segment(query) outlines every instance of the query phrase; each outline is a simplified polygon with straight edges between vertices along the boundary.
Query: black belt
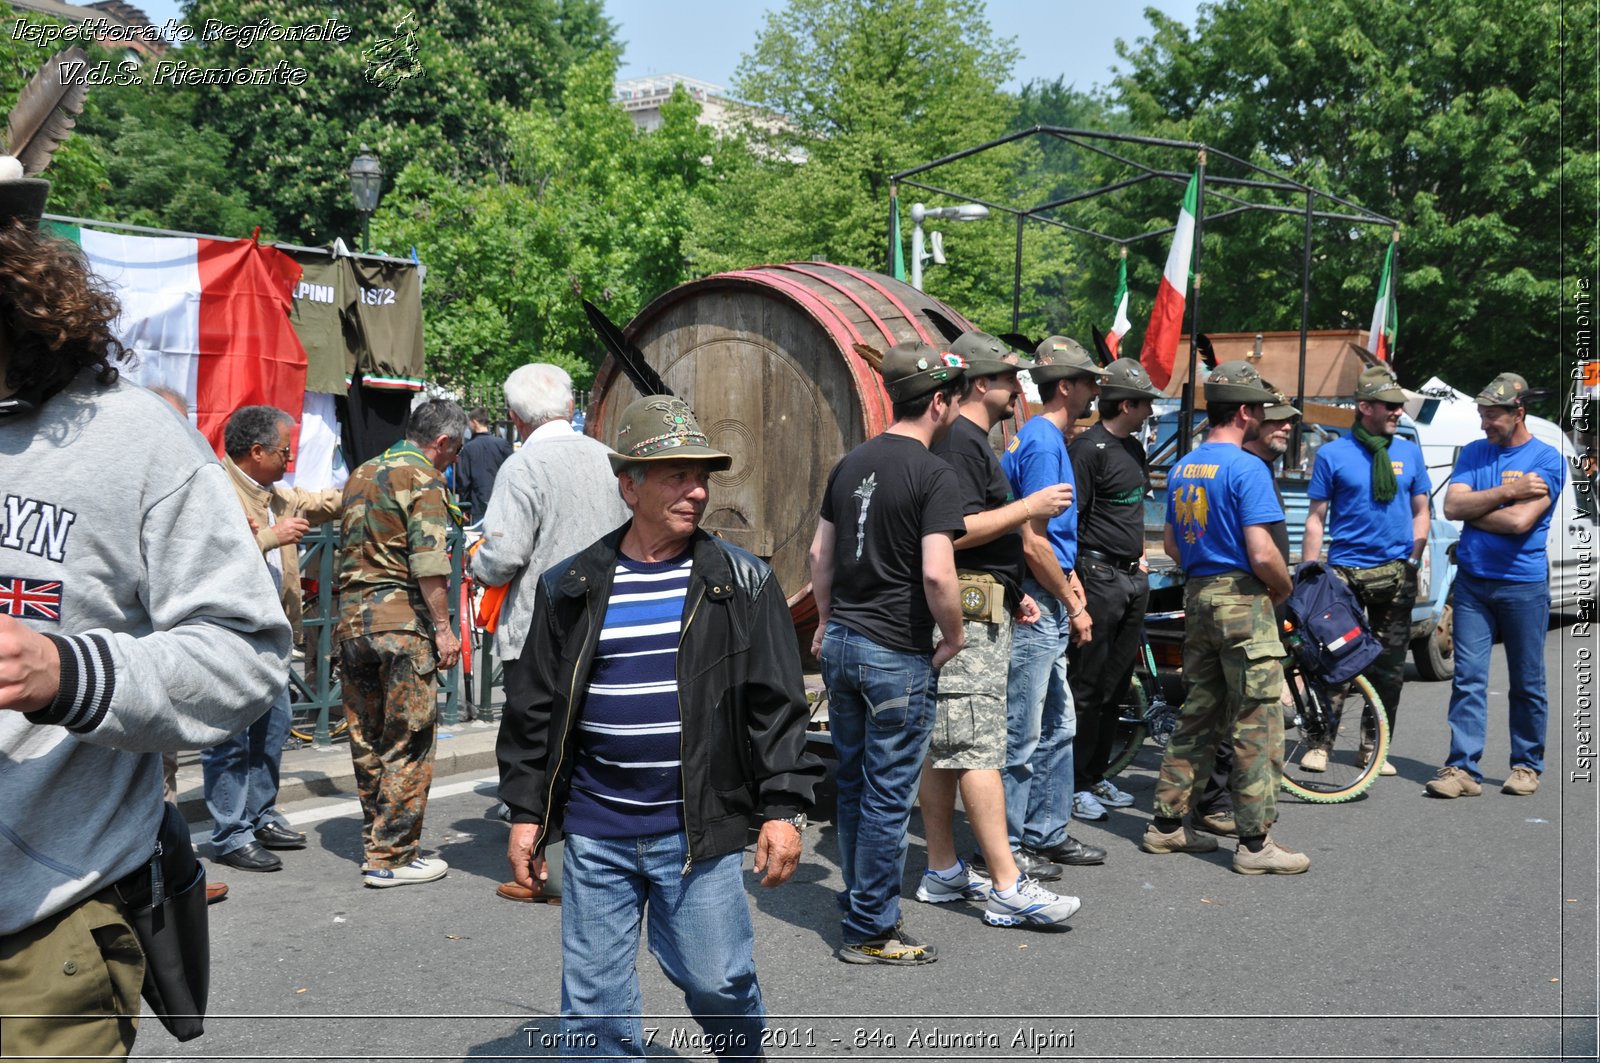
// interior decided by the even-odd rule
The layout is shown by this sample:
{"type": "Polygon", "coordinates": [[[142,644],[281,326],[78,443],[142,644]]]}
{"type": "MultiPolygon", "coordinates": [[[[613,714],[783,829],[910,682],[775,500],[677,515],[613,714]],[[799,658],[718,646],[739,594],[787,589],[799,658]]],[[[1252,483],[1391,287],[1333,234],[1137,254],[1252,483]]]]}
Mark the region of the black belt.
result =
{"type": "Polygon", "coordinates": [[[1140,558],[1134,558],[1129,560],[1091,549],[1080,547],[1079,552],[1080,557],[1093,559],[1130,573],[1140,571],[1140,558]]]}

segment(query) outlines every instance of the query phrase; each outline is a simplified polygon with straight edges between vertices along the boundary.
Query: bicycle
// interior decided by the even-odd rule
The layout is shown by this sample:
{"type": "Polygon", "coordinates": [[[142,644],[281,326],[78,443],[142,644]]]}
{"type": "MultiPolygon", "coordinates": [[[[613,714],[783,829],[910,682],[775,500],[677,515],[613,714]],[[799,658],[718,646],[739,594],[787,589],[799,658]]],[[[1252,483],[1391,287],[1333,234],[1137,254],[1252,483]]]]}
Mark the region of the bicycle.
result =
{"type": "MultiPolygon", "coordinates": [[[[313,742],[320,710],[306,701],[299,700],[295,697],[299,693],[291,683],[291,721],[289,735],[303,744],[313,742]]],[[[349,728],[348,720],[339,705],[335,704],[329,713],[328,728],[330,740],[336,740],[345,735],[349,728]]],[[[335,655],[329,658],[330,689],[336,689],[339,681],[339,657],[335,655]]]]}
{"type": "MultiPolygon", "coordinates": [[[[1181,706],[1168,703],[1163,695],[1149,638],[1145,636],[1141,643],[1141,653],[1144,670],[1143,676],[1136,670],[1130,681],[1129,691],[1120,713],[1113,736],[1110,758],[1105,773],[1106,779],[1117,775],[1131,764],[1147,739],[1162,751],[1176,726],[1181,706]],[[1149,695],[1146,691],[1145,678],[1149,680],[1149,695]]],[[[1149,614],[1149,620],[1182,620],[1182,610],[1170,613],[1149,614]]]]}
{"type": "MultiPolygon", "coordinates": [[[[309,651],[298,668],[300,675],[291,674],[290,690],[291,710],[290,740],[307,745],[314,741],[320,710],[309,703],[317,697],[315,675],[308,672],[315,663],[309,651]]],[[[308,622],[324,617],[324,604],[321,597],[323,588],[319,580],[301,577],[303,615],[308,622]]],[[[348,732],[348,722],[336,697],[329,714],[328,729],[330,740],[336,740],[348,732]]],[[[340,657],[336,641],[327,660],[329,678],[328,691],[338,691],[340,679],[340,657]]],[[[315,633],[308,630],[306,637],[307,651],[314,647],[315,633]]]]}
{"type": "MultiPolygon", "coordinates": [[[[1281,789],[1308,803],[1331,804],[1348,802],[1364,794],[1374,782],[1389,752],[1389,729],[1382,703],[1364,675],[1350,681],[1341,712],[1334,713],[1326,686],[1303,673],[1297,655],[1299,637],[1292,624],[1286,623],[1285,638],[1291,653],[1285,661],[1285,755],[1281,789]],[[1306,772],[1300,766],[1303,755],[1315,747],[1327,750],[1327,767],[1321,772],[1306,772]]],[[[1131,765],[1147,737],[1159,748],[1164,748],[1177,722],[1182,706],[1168,703],[1162,695],[1148,639],[1141,648],[1153,695],[1146,695],[1141,675],[1135,674],[1118,724],[1107,778],[1131,765]]],[[[1160,614],[1161,619],[1183,620],[1183,612],[1160,614]]]]}
{"type": "Polygon", "coordinates": [[[1298,660],[1300,638],[1292,622],[1285,621],[1285,640],[1291,652],[1285,663],[1285,688],[1293,703],[1285,707],[1285,752],[1282,789],[1308,802],[1330,804],[1347,802],[1365,793],[1375,781],[1388,754],[1390,736],[1385,709],[1370,682],[1362,675],[1350,680],[1341,711],[1335,712],[1327,685],[1305,675],[1298,660]],[[1324,771],[1309,772],[1300,767],[1303,755],[1316,747],[1327,750],[1327,763],[1324,771]]]}

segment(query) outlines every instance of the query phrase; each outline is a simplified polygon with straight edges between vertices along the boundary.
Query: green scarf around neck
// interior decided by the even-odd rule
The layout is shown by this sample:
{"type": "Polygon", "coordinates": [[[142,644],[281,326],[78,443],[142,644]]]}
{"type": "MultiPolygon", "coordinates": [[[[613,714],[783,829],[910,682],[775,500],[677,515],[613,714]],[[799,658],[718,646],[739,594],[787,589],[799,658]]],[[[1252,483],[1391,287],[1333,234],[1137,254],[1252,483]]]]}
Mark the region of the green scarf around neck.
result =
{"type": "Polygon", "coordinates": [[[1394,500],[1398,491],[1398,485],[1388,453],[1389,437],[1369,433],[1357,420],[1353,430],[1354,438],[1372,453],[1371,487],[1374,501],[1380,504],[1386,504],[1394,500]]]}

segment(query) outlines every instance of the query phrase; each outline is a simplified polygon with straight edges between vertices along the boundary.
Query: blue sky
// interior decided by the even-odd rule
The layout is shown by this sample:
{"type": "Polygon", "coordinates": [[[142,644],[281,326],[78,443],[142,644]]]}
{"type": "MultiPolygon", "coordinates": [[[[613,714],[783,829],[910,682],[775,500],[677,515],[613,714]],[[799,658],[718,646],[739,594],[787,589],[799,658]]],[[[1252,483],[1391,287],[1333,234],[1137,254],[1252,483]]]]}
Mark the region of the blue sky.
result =
{"type": "MultiPolygon", "coordinates": [[[[1199,0],[1146,0],[1142,4],[1109,0],[989,0],[988,19],[998,37],[1015,37],[1023,54],[1015,69],[1014,88],[1025,81],[1063,76],[1081,89],[1108,83],[1115,55],[1113,43],[1118,37],[1130,42],[1149,33],[1142,11],[1149,5],[1192,26],[1199,0]]],[[[607,0],[606,9],[625,45],[621,77],[675,72],[728,86],[741,56],[751,48],[767,12],[782,5],[748,0],[696,0],[678,4],[652,0],[607,0]]],[[[157,24],[180,16],[178,0],[132,0],[157,24]]]]}

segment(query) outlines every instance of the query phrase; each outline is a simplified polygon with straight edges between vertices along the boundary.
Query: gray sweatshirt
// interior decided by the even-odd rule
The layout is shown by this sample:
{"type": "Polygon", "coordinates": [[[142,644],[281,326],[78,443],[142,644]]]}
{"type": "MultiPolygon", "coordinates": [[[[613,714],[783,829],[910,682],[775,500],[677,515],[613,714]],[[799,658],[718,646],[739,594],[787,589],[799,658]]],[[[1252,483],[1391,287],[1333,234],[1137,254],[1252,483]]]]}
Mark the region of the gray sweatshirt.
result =
{"type": "Polygon", "coordinates": [[[56,702],[34,714],[0,710],[0,935],[9,934],[69,907],[140,867],[152,854],[161,807],[161,751],[210,746],[241,730],[270,706],[287,681],[290,630],[226,474],[195,431],[156,395],[123,381],[103,388],[86,372],[34,412],[0,418],[0,610],[53,640],[63,665],[56,702]]]}
{"type": "Polygon", "coordinates": [[[501,466],[483,523],[484,541],[471,564],[474,578],[491,587],[510,583],[495,636],[495,653],[502,660],[517,660],[531,624],[538,578],[546,569],[583,549],[632,518],[608,463],[609,448],[591,438],[574,432],[565,420],[542,424],[524,445],[501,466]]]}

